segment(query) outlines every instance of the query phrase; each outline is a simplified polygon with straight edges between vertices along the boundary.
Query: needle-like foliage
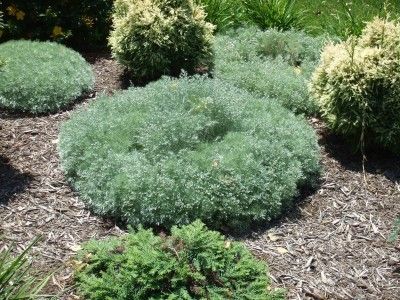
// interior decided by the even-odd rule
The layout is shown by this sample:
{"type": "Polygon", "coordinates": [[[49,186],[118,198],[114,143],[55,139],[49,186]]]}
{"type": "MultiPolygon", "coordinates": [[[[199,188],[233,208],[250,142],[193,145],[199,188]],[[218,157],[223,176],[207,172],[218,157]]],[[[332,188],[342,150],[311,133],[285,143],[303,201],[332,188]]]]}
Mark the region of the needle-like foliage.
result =
{"type": "Polygon", "coordinates": [[[256,260],[243,244],[227,240],[217,232],[207,230],[201,222],[197,222],[181,228],[173,227],[170,236],[156,236],[149,230],[140,229],[138,232],[129,234],[120,238],[113,238],[102,241],[92,241],[84,245],[83,249],[77,256],[75,262],[75,277],[79,293],[87,300],[101,300],[105,299],[122,300],[156,300],[179,299],[183,300],[208,299],[221,300],[225,299],[240,300],[246,299],[259,300],[284,300],[283,292],[271,290],[267,268],[264,263],[256,260]]]}

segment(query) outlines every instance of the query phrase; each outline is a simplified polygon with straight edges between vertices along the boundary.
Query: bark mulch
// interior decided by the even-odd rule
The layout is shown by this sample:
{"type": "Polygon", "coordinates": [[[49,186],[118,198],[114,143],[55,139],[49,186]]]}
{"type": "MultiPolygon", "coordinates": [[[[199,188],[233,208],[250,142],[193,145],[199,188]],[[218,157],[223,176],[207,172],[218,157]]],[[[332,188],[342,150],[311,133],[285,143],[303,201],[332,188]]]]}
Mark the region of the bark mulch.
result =
{"type": "MultiPolygon", "coordinates": [[[[242,239],[256,255],[268,262],[274,287],[287,288],[289,299],[400,299],[400,242],[389,243],[388,238],[396,218],[400,213],[400,158],[386,153],[369,153],[365,174],[362,169],[361,158],[350,151],[340,139],[329,135],[321,122],[317,120],[309,120],[319,133],[324,171],[319,187],[304,199],[282,220],[265,228],[256,230],[242,239]]],[[[96,87],[93,95],[69,110],[52,115],[35,117],[13,115],[0,110],[0,249],[14,243],[20,252],[36,235],[42,235],[42,240],[33,250],[35,270],[41,273],[54,272],[46,292],[57,294],[62,299],[77,299],[73,289],[71,261],[80,244],[89,239],[122,234],[122,230],[111,221],[102,219],[91,214],[71,189],[60,170],[57,149],[58,128],[61,122],[69,118],[71,110],[85,105],[96,98],[99,93],[110,93],[125,86],[123,70],[106,53],[85,55],[96,72],[96,87]]]]}

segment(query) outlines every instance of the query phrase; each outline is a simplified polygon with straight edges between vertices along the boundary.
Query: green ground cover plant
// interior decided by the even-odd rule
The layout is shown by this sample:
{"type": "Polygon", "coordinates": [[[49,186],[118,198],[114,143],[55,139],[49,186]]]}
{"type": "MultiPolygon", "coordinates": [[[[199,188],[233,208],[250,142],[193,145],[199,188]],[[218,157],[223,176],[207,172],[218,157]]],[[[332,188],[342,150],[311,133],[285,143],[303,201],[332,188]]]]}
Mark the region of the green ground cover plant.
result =
{"type": "Polygon", "coordinates": [[[313,76],[311,83],[311,92],[320,105],[323,117],[332,130],[349,138],[353,144],[362,147],[371,144],[386,148],[396,153],[400,153],[400,23],[384,19],[376,18],[366,26],[359,38],[352,37],[341,43],[328,45],[323,52],[321,63],[313,76]]]}
{"type": "Polygon", "coordinates": [[[76,266],[75,278],[78,290],[85,299],[92,300],[114,299],[119,300],[176,299],[221,299],[284,300],[284,294],[280,291],[275,291],[271,289],[266,265],[256,260],[242,243],[228,241],[217,232],[207,230],[201,222],[197,221],[192,224],[179,228],[173,227],[170,236],[163,235],[159,236],[154,235],[150,230],[141,229],[137,232],[117,238],[111,238],[101,241],[92,241],[84,245],[83,250],[78,254],[75,262],[76,266]]]}
{"type": "Polygon", "coordinates": [[[312,37],[302,32],[294,31],[284,31],[272,30],[262,31],[254,27],[249,28],[242,28],[224,35],[218,35],[216,39],[215,48],[216,61],[214,75],[218,78],[222,79],[259,96],[266,96],[273,99],[294,112],[312,115],[317,113],[317,106],[314,100],[310,98],[307,86],[310,77],[319,60],[320,54],[326,39],[322,37],[312,37]]]}
{"type": "Polygon", "coordinates": [[[179,75],[182,69],[189,73],[195,73],[198,68],[211,68],[212,62],[212,55],[213,25],[205,21],[205,15],[202,7],[190,0],[168,1],[158,0],[116,0],[114,4],[113,27],[110,38],[110,43],[113,55],[118,61],[129,69],[135,78],[156,79],[163,75],[179,75]]]}
{"type": "Polygon", "coordinates": [[[296,116],[273,101],[257,98],[248,93],[219,80],[202,77],[188,78],[184,77],[178,80],[166,78],[150,84],[144,88],[133,88],[109,98],[99,99],[87,109],[77,112],[61,128],[59,147],[62,165],[66,175],[86,203],[94,212],[121,220],[133,226],[160,226],[168,228],[174,225],[187,224],[199,218],[214,228],[229,227],[236,229],[244,228],[253,222],[270,220],[277,217],[292,203],[300,187],[312,185],[319,171],[319,150],[315,133],[305,120],[296,116]]]}
{"type": "Polygon", "coordinates": [[[20,111],[32,113],[37,113],[54,112],[65,107],[74,101],[85,92],[89,91],[93,87],[94,81],[94,76],[90,66],[80,54],[59,44],[47,42],[15,41],[10,41],[0,45],[0,56],[6,60],[6,64],[2,68],[0,75],[0,107],[14,111],[20,111]]]}

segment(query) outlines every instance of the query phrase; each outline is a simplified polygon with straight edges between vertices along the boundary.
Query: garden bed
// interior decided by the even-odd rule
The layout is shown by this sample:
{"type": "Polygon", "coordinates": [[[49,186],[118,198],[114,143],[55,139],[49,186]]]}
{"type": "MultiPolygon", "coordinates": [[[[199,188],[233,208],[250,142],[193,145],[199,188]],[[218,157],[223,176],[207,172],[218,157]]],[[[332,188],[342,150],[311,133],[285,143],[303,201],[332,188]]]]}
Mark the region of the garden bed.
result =
{"type": "MultiPolygon", "coordinates": [[[[400,213],[400,158],[384,153],[369,153],[365,175],[362,170],[360,157],[343,154],[351,152],[340,139],[329,135],[320,120],[312,119],[310,121],[319,134],[323,155],[322,163],[324,170],[319,188],[308,196],[304,195],[298,208],[291,212],[288,217],[266,228],[254,230],[249,236],[237,238],[244,241],[254,253],[268,262],[274,286],[287,288],[289,299],[400,299],[400,245],[390,244],[387,240],[395,219],[400,213]]],[[[53,115],[36,117],[28,117],[0,112],[0,217],[1,221],[0,235],[4,236],[0,245],[15,242],[20,250],[39,234],[43,234],[43,240],[34,250],[35,264],[40,272],[56,271],[47,290],[48,294],[62,293],[61,299],[76,299],[72,285],[71,259],[81,243],[89,239],[121,234],[122,230],[111,221],[98,218],[89,212],[68,185],[60,168],[57,149],[59,123],[69,118],[71,110],[53,115]]],[[[85,105],[103,91],[110,93],[124,86],[122,69],[106,54],[89,54],[85,56],[92,65],[96,75],[96,92],[76,106],[85,105]]]]}

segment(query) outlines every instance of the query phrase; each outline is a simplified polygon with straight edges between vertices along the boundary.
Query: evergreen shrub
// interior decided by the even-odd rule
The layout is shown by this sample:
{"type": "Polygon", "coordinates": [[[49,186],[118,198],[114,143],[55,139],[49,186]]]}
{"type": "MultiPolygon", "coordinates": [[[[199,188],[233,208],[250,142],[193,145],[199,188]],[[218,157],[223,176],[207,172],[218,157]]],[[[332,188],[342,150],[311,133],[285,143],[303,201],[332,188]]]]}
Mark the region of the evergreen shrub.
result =
{"type": "Polygon", "coordinates": [[[101,241],[92,241],[84,245],[83,249],[77,256],[75,263],[76,268],[75,275],[78,290],[84,299],[93,300],[113,299],[118,300],[177,299],[225,299],[280,300],[284,299],[283,291],[275,291],[271,289],[266,267],[264,263],[256,260],[243,244],[226,240],[217,232],[207,230],[200,221],[180,228],[173,227],[170,236],[163,235],[157,236],[150,231],[141,229],[135,233],[131,233],[122,237],[109,239],[101,241]]]}
{"type": "Polygon", "coordinates": [[[110,44],[114,57],[131,71],[133,77],[137,78],[156,79],[162,75],[179,75],[182,69],[191,74],[198,69],[212,67],[212,55],[213,25],[205,21],[205,14],[202,7],[189,0],[116,0],[114,4],[113,27],[110,38],[110,44]]]}
{"type": "Polygon", "coordinates": [[[89,91],[93,87],[94,81],[94,76],[90,66],[80,54],[59,44],[48,42],[14,41],[10,41],[0,45],[0,57],[6,58],[6,63],[2,68],[0,74],[0,107],[11,110],[35,113],[54,112],[70,104],[85,92],[89,91]]]}
{"type": "Polygon", "coordinates": [[[352,37],[343,42],[329,45],[324,49],[321,62],[313,76],[311,84],[311,92],[319,104],[323,115],[328,124],[334,131],[350,138],[355,145],[362,144],[376,144],[400,154],[400,22],[377,18],[369,23],[358,38],[352,37]]]}
{"type": "Polygon", "coordinates": [[[62,164],[67,176],[84,200],[96,213],[116,218],[134,226],[140,225],[169,227],[173,225],[188,224],[197,218],[214,227],[230,226],[236,228],[244,227],[255,221],[263,221],[278,217],[293,201],[299,187],[311,184],[319,170],[319,151],[315,133],[305,120],[294,115],[273,101],[257,98],[220,80],[201,77],[189,78],[184,77],[178,80],[166,78],[142,88],[134,88],[107,98],[99,99],[87,109],[77,112],[61,128],[59,148],[62,164]]]}
{"type": "Polygon", "coordinates": [[[321,50],[325,41],[323,37],[311,37],[302,32],[292,31],[281,32],[276,30],[261,31],[255,28],[242,28],[224,35],[217,36],[215,46],[216,59],[214,72],[216,77],[225,80],[258,96],[266,96],[273,98],[287,108],[296,113],[303,113],[309,115],[317,114],[317,105],[310,97],[307,85],[310,77],[319,60],[321,50]]]}

